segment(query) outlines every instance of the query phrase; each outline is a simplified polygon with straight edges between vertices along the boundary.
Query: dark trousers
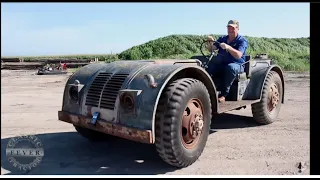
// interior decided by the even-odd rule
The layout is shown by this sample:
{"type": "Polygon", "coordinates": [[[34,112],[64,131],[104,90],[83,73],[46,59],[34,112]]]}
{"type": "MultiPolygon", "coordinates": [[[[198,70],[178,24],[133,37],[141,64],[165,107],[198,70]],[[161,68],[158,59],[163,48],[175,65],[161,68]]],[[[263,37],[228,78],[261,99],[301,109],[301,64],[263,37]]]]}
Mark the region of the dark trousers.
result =
{"type": "Polygon", "coordinates": [[[221,82],[221,92],[220,96],[222,96],[226,97],[228,95],[231,86],[238,74],[244,72],[244,68],[241,64],[235,63],[224,64],[222,63],[214,63],[210,64],[207,70],[207,71],[213,78],[214,80],[215,76],[219,76],[216,78],[223,78],[221,82]]]}

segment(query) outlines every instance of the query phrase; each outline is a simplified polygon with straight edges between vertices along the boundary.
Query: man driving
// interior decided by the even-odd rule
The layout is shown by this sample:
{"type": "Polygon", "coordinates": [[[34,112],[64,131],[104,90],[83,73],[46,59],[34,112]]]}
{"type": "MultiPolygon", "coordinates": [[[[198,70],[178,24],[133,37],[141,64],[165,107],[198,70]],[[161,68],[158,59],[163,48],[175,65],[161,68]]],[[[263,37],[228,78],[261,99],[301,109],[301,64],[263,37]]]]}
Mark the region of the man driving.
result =
{"type": "Polygon", "coordinates": [[[239,22],[236,20],[230,20],[227,25],[228,35],[220,37],[216,41],[212,36],[208,36],[208,43],[209,41],[208,47],[209,51],[218,49],[218,54],[214,62],[210,63],[207,70],[210,75],[214,77],[214,75],[219,74],[223,74],[223,79],[221,89],[221,93],[218,99],[219,102],[224,102],[225,98],[228,94],[231,86],[237,75],[238,74],[244,72],[244,66],[241,64],[245,62],[246,51],[248,46],[248,42],[245,37],[239,35],[239,22]]]}

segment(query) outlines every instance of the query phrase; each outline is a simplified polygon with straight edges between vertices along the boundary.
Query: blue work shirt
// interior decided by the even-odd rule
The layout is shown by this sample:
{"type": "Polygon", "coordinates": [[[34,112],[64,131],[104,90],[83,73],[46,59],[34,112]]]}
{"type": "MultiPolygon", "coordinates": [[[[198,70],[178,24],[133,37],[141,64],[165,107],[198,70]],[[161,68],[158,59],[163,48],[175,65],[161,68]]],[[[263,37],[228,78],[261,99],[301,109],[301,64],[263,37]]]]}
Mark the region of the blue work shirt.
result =
{"type": "Polygon", "coordinates": [[[215,45],[218,49],[218,54],[217,58],[222,60],[223,65],[224,64],[235,63],[240,63],[240,64],[245,62],[246,51],[248,46],[248,42],[246,38],[238,34],[237,36],[232,42],[228,43],[227,43],[228,37],[228,35],[224,36],[222,36],[216,40],[220,43],[225,43],[231,46],[233,48],[243,53],[241,58],[239,59],[234,58],[231,54],[226,51],[227,50],[222,49],[218,43],[215,43],[215,45]]]}

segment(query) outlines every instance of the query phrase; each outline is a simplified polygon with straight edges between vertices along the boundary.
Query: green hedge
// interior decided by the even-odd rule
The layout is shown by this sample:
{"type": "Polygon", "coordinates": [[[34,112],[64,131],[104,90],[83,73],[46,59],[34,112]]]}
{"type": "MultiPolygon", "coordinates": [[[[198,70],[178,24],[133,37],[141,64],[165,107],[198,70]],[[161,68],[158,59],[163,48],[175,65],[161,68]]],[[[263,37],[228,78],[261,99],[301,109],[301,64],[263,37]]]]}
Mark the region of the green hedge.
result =
{"type": "MultiPolygon", "coordinates": [[[[273,60],[286,70],[291,71],[305,71],[309,70],[310,64],[310,38],[271,38],[249,37],[246,36],[249,42],[249,47],[246,53],[254,56],[263,53],[267,53],[273,60]]],[[[186,35],[172,35],[157,39],[138,46],[135,46],[131,48],[126,50],[119,54],[119,59],[135,60],[142,59],[174,58],[189,58],[194,55],[198,55],[201,54],[199,45],[206,39],[206,36],[186,35]]],[[[217,39],[220,35],[212,35],[217,39]]]]}

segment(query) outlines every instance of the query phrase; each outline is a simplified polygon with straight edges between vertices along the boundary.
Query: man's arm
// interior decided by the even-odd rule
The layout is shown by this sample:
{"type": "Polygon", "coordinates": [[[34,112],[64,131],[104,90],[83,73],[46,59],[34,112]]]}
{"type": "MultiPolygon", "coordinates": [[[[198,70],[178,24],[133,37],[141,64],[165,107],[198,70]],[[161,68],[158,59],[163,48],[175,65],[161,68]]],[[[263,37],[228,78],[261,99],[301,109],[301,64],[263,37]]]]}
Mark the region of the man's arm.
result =
{"type": "Polygon", "coordinates": [[[210,49],[217,50],[218,48],[218,43],[216,42],[220,42],[222,38],[223,37],[219,37],[218,40],[215,40],[212,36],[208,36],[208,46],[207,47],[210,52],[212,50],[210,49]],[[218,41],[213,43],[209,41],[218,41]]]}
{"type": "Polygon", "coordinates": [[[238,48],[236,49],[226,44],[222,43],[221,44],[220,46],[224,49],[226,49],[226,51],[230,53],[234,58],[239,59],[240,59],[247,48],[248,47],[248,43],[246,39],[244,39],[240,44],[238,48]]]}

